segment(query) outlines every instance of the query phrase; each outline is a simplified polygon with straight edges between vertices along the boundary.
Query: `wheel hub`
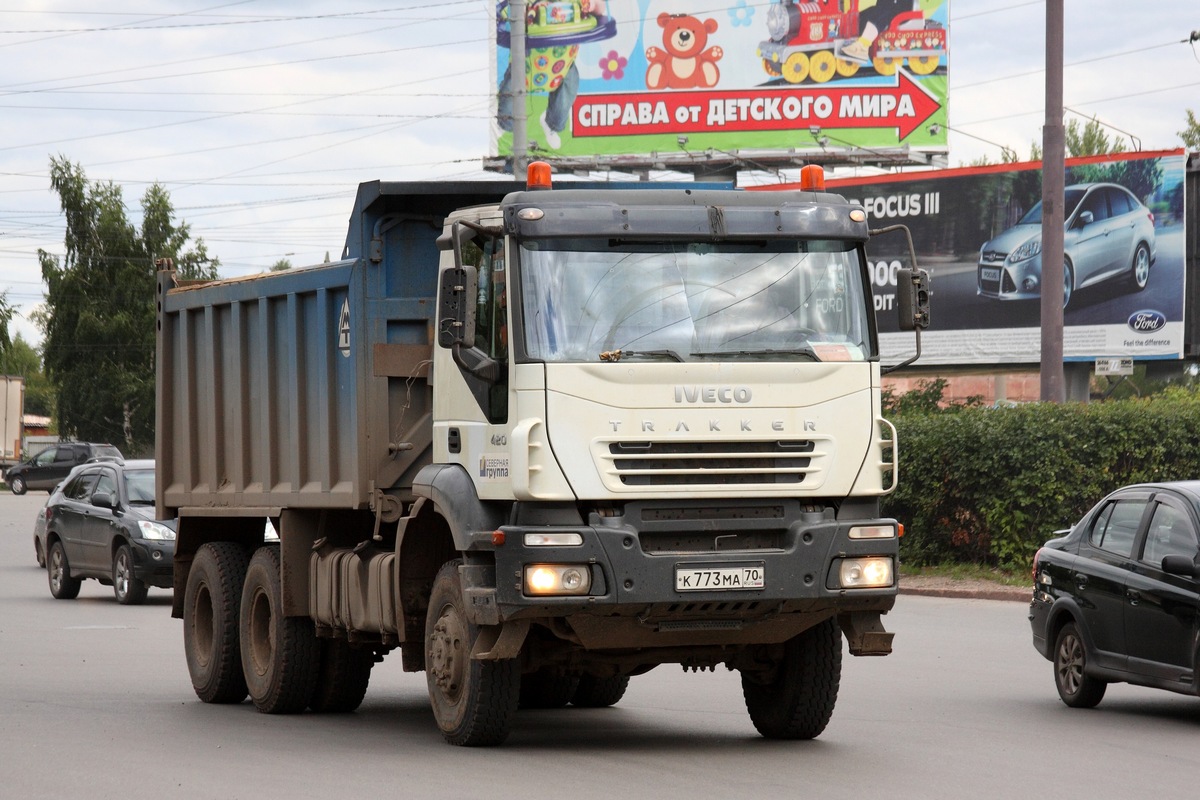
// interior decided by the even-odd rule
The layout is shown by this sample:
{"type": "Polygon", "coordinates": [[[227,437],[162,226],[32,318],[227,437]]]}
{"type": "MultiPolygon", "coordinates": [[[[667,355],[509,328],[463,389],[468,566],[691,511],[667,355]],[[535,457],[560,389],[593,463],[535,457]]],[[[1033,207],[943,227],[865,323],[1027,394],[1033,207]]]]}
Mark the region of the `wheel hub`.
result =
{"type": "Polygon", "coordinates": [[[464,682],[468,656],[464,647],[465,635],[466,631],[462,621],[452,608],[446,608],[435,625],[430,638],[429,658],[427,667],[438,688],[448,696],[453,697],[458,694],[464,682]]]}

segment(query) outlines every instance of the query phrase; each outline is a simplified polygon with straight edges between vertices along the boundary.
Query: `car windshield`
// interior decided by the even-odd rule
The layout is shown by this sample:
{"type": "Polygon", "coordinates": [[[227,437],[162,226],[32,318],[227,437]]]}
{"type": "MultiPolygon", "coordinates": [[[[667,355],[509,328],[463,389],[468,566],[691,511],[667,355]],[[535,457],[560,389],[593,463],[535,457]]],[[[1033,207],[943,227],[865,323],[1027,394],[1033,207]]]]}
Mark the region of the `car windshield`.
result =
{"type": "Polygon", "coordinates": [[[133,505],[153,505],[155,501],[155,470],[131,470],[125,472],[125,480],[129,503],[133,505]]]}
{"type": "MultiPolygon", "coordinates": [[[[1072,187],[1064,190],[1064,220],[1070,217],[1087,191],[1083,188],[1072,187]]],[[[1042,202],[1038,201],[1018,222],[1018,225],[1040,224],[1042,220],[1042,202]]]]}
{"type": "Polygon", "coordinates": [[[590,362],[630,359],[683,361],[720,359],[829,361],[863,360],[873,355],[867,315],[869,296],[863,285],[861,252],[853,242],[826,240],[779,240],[731,243],[659,242],[576,240],[525,240],[519,249],[526,351],[532,359],[550,362],[590,362]]]}

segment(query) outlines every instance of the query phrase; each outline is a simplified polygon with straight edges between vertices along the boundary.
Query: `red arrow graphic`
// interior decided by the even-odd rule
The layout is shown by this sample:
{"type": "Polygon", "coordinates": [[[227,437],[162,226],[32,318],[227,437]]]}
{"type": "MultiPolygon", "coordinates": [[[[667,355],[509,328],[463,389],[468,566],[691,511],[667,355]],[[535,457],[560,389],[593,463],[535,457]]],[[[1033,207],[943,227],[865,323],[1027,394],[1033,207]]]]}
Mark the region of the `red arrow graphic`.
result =
{"type": "Polygon", "coordinates": [[[747,90],[667,93],[631,93],[580,95],[574,103],[572,135],[576,138],[631,135],[790,130],[819,124],[822,128],[897,128],[900,140],[908,136],[942,107],[937,100],[903,70],[897,70],[894,85],[802,89],[765,87],[747,90]]]}

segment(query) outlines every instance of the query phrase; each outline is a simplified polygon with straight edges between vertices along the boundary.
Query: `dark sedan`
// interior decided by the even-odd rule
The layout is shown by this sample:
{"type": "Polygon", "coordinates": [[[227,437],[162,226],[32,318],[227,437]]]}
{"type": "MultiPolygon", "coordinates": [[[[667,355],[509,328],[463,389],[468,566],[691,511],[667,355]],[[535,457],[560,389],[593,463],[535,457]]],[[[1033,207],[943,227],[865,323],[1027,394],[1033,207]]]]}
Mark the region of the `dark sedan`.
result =
{"type": "Polygon", "coordinates": [[[45,507],[44,552],[51,594],[57,599],[72,599],[78,596],[83,579],[95,579],[112,586],[118,602],[129,605],[143,603],[150,587],[172,588],[175,522],[154,520],[154,462],[149,460],[126,461],[103,461],[79,467],[53,494],[45,507]]]}
{"type": "Polygon", "coordinates": [[[1069,532],[1044,544],[1034,560],[1034,594],[1030,614],[1034,647],[1053,664],[1055,683],[1062,701],[1071,707],[1093,707],[1101,701],[1108,683],[1125,682],[1194,695],[1200,694],[1197,672],[1200,626],[1200,481],[1130,485],[1109,495],[1084,516],[1069,532]]]}

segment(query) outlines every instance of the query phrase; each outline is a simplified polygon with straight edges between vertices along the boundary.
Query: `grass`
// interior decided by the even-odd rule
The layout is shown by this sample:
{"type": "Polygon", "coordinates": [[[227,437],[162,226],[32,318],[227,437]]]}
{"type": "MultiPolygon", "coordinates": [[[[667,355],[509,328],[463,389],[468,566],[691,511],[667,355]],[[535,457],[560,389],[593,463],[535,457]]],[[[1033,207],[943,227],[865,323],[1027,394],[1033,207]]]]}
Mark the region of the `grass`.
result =
{"type": "Polygon", "coordinates": [[[919,567],[901,567],[901,576],[919,576],[938,577],[957,580],[983,580],[1010,586],[1027,586],[1031,579],[1027,571],[1011,571],[975,564],[946,564],[942,565],[919,567]]]}

